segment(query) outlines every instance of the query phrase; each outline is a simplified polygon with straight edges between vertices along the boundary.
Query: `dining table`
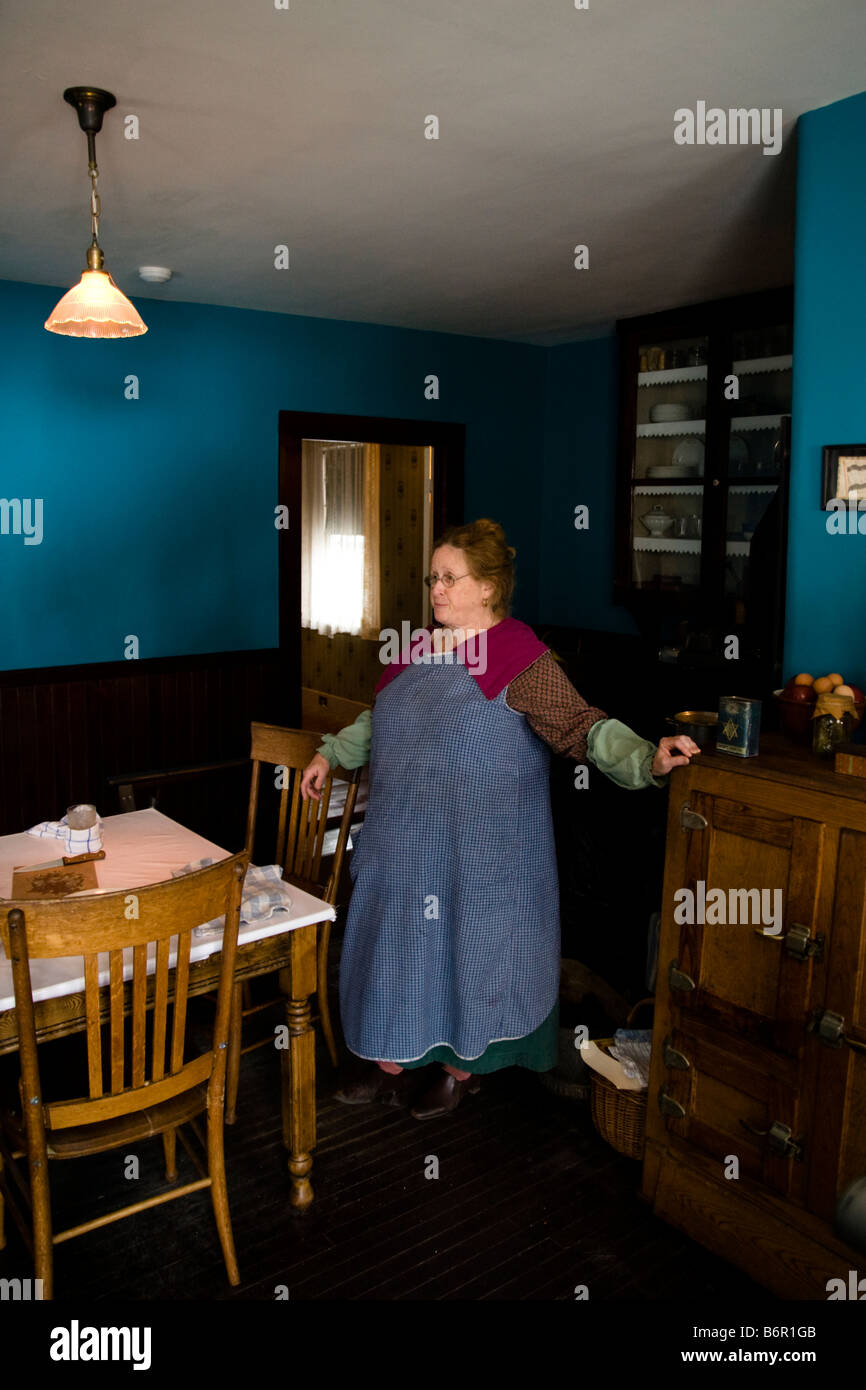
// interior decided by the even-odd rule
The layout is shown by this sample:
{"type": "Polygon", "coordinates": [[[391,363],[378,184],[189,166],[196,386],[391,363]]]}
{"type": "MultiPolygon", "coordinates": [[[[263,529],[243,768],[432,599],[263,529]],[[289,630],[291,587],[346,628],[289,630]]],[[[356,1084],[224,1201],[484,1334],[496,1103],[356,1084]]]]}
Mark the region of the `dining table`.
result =
{"type": "MultiPolygon", "coordinates": [[[[316,1137],[315,1073],[315,1036],[311,1020],[310,999],[317,989],[316,957],[317,923],[336,918],[334,907],[289,883],[290,908],[240,927],[234,980],[239,981],[277,972],[285,1002],[285,1029],[274,1033],[281,1060],[282,1130],[290,1177],[289,1203],[302,1211],[313,1202],[311,1175],[316,1137]]],[[[176,871],[202,860],[218,861],[231,854],[153,808],[102,817],[101,834],[105,858],[95,862],[98,887],[74,896],[134,889],[170,879],[176,871]]],[[[31,978],[38,1042],[86,1031],[83,957],[31,961],[31,978]]],[[[0,837],[0,917],[5,930],[6,903],[12,896],[13,870],[57,861],[64,853],[62,840],[32,836],[25,831],[0,837]]],[[[220,971],[221,929],[204,923],[191,934],[189,996],[216,992],[220,971]]],[[[18,1050],[18,1033],[11,965],[2,946],[5,932],[0,932],[0,1055],[18,1050]]],[[[108,973],[106,968],[102,1017],[108,1020],[108,973]]]]}

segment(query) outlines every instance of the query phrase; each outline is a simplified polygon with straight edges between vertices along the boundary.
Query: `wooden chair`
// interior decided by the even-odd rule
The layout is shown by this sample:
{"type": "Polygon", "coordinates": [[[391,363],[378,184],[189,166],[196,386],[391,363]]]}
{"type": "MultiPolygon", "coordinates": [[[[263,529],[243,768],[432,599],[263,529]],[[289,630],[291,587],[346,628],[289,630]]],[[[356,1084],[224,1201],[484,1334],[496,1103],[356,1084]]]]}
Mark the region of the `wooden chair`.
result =
{"type": "MultiPolygon", "coordinates": [[[[300,799],[300,779],[322,739],[319,733],[253,722],[251,726],[251,751],[252,769],[245,850],[252,860],[260,803],[265,785],[278,794],[276,846],[272,862],[280,865],[283,879],[329,904],[336,903],[361,770],[333,769],[322,788],[320,801],[300,799]],[[322,882],[323,846],[332,787],[337,778],[348,784],[334,853],[327,878],[322,882]],[[262,767],[268,769],[263,780],[262,767]]],[[[274,998],[254,1006],[240,983],[235,984],[228,1061],[226,1123],[234,1123],[241,1054],[274,1042],[271,1035],[245,1046],[242,1042],[243,1020],[275,1004],[274,998]]],[[[333,1066],[337,1067],[337,1053],[328,1000],[327,968],[331,921],[317,924],[317,987],[318,1015],[333,1066]]]]}
{"type": "Polygon", "coordinates": [[[301,695],[302,709],[301,715],[303,729],[324,733],[337,734],[344,728],[352,724],[363,711],[370,708],[370,705],[306,687],[302,687],[301,695]]]}
{"type": "Polygon", "coordinates": [[[3,1195],[32,1252],[45,1299],[53,1295],[53,1246],[118,1219],[209,1187],[229,1282],[240,1283],[226,1190],[223,1120],[228,1032],[242,888],[248,857],[244,852],[186,876],[135,890],[137,918],[129,921],[130,895],[126,890],[93,897],[4,903],[2,938],[12,964],[21,1068],[20,1111],[2,1115],[0,1179],[3,1195]],[[59,1232],[53,1230],[48,1162],[101,1153],[162,1134],[168,1183],[176,1182],[176,1139],[180,1126],[189,1123],[206,1152],[206,1170],[181,1129],[180,1139],[202,1176],[197,1180],[59,1232]],[[84,956],[87,1075],[88,1095],[50,1101],[43,1097],[30,973],[31,960],[84,956]],[[200,1056],[184,1060],[191,935],[194,927],[226,914],[213,1045],[200,1056]],[[99,953],[107,953],[108,993],[99,984],[99,953]],[[206,1111],[206,1143],[193,1119],[206,1111]],[[124,983],[124,953],[132,969],[132,979],[124,983]],[[172,937],[176,937],[176,962],[170,974],[172,937]],[[156,968],[147,974],[148,946],[156,968]],[[27,1181],[16,1160],[26,1158],[27,1181]]]}

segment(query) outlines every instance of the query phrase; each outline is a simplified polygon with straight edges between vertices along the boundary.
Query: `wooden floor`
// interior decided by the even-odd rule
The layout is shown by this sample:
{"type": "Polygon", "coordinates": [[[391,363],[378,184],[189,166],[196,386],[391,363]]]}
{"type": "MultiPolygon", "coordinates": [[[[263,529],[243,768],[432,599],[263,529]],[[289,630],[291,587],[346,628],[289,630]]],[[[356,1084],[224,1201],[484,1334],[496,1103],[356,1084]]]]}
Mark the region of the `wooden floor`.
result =
{"type": "MultiPolygon", "coordinates": [[[[595,1134],[587,1105],[556,1098],[530,1073],[515,1068],[483,1078],[481,1090],[446,1118],[418,1123],[404,1110],[376,1104],[350,1108],[334,1100],[335,1076],[323,1048],[319,1057],[319,1138],[313,1173],[316,1200],[307,1215],[297,1216],[287,1203],[289,1183],[280,1136],[278,1058],[270,1046],[244,1057],[238,1121],[227,1133],[227,1166],[231,1209],[242,1282],[236,1290],[227,1284],[207,1193],[200,1193],[78,1238],[56,1249],[56,1300],[98,1301],[112,1298],[194,1300],[269,1300],[285,1285],[291,1300],[574,1300],[575,1285],[586,1284],[592,1300],[691,1300],[719,1307],[727,1302],[774,1303],[774,1296],[661,1221],[636,1197],[640,1166],[616,1154],[595,1134]],[[436,1159],[439,1178],[427,1177],[436,1159]]],[[[64,1225],[96,1215],[100,1206],[138,1200],[161,1188],[162,1147],[159,1139],[138,1149],[140,1177],[125,1179],[123,1152],[51,1167],[56,1212],[64,1225]]],[[[26,1277],[32,1272],[14,1226],[0,1255],[0,1278],[26,1277]]],[[[178,1148],[181,1180],[195,1177],[189,1157],[178,1148]]],[[[436,1073],[415,1073],[422,1088],[436,1073]]]]}

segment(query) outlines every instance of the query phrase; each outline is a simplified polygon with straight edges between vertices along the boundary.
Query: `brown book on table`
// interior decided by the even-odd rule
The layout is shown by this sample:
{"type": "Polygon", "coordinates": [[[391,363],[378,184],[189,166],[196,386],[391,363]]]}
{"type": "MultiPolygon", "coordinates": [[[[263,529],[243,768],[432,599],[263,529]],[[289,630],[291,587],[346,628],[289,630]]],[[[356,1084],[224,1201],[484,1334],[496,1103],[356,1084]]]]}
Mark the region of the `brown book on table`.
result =
{"type": "Polygon", "coordinates": [[[74,893],[97,888],[98,882],[95,862],[89,861],[67,867],[60,861],[52,861],[46,864],[21,867],[13,869],[12,898],[24,900],[62,897],[74,893]]]}

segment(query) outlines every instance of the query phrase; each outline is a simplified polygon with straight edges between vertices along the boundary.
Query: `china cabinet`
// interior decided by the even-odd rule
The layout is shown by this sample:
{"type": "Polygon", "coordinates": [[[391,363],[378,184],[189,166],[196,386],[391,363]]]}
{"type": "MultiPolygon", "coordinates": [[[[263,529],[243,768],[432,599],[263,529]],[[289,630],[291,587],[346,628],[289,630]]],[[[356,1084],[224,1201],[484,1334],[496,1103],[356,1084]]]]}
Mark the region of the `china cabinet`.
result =
{"type": "Polygon", "coordinates": [[[643,631],[679,631],[681,642],[699,650],[702,633],[707,665],[726,663],[724,644],[732,634],[739,640],[739,656],[762,689],[778,681],[784,614],[788,453],[792,373],[792,292],[786,288],[619,322],[621,393],[615,599],[631,608],[643,631]]]}

